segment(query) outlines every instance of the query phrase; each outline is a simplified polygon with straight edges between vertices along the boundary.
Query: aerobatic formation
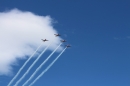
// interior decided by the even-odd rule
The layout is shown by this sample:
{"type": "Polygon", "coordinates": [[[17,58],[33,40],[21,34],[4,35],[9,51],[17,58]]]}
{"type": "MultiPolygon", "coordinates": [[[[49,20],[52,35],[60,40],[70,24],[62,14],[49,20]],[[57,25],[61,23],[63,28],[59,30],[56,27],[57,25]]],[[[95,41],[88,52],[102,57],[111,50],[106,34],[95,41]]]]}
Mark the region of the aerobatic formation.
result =
{"type": "MultiPolygon", "coordinates": [[[[26,78],[29,78],[25,81],[27,82],[22,83],[22,86],[33,86],[31,85],[35,84],[35,83],[39,78],[40,80],[40,76],[41,78],[43,74],[49,70],[49,69],[58,59],[64,52],[68,47],[72,47],[69,45],[65,45],[65,47],[60,53],[49,65],[50,66],[46,66],[48,67],[46,68],[42,71],[43,72],[38,75],[39,76],[35,76],[39,70],[41,70],[42,66],[47,62],[56,51],[65,41],[66,43],[66,40],[60,40],[61,42],[53,51],[39,66],[37,68],[31,75],[31,76],[26,78]],[[36,78],[34,80],[34,75],[36,78]]],[[[8,84],[7,86],[19,86],[19,84],[27,75],[34,66],[38,61],[40,58],[45,52],[49,47],[51,44],[47,44],[49,45],[45,47],[45,49],[40,53],[42,54],[39,54],[37,58],[35,60],[29,67],[22,76],[18,79],[19,74],[21,73],[23,69],[31,59],[37,52],[41,47],[43,43],[41,44],[40,44],[33,54],[27,59],[23,65],[16,74],[13,78],[12,80],[11,78],[11,80],[8,84]]],[[[40,39],[44,42],[48,41],[50,40],[44,39],[40,39]]],[[[53,34],[57,37],[58,36],[62,36],[59,34],[53,34]]]]}

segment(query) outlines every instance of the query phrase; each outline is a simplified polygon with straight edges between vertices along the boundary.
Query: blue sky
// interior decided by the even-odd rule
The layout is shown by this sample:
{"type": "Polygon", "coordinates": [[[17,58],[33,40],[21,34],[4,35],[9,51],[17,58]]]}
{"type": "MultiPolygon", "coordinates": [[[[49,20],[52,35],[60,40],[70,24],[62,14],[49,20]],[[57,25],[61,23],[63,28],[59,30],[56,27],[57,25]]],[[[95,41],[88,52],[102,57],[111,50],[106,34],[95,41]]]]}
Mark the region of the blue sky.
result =
{"type": "MultiPolygon", "coordinates": [[[[65,39],[73,46],[66,50],[61,57],[45,75],[33,85],[36,86],[90,86],[130,86],[130,30],[130,10],[129,0],[102,0],[65,0],[54,0],[56,1],[48,0],[11,0],[13,1],[5,0],[0,0],[0,12],[11,9],[16,8],[23,11],[29,11],[34,13],[38,15],[44,15],[42,16],[50,15],[57,23],[54,24],[54,28],[63,36],[61,37],[65,39]]],[[[14,76],[0,76],[0,86],[6,86],[13,77],[14,76]]],[[[19,66],[15,66],[14,73],[16,73],[22,65],[25,60],[23,61],[19,61],[19,66]]]]}

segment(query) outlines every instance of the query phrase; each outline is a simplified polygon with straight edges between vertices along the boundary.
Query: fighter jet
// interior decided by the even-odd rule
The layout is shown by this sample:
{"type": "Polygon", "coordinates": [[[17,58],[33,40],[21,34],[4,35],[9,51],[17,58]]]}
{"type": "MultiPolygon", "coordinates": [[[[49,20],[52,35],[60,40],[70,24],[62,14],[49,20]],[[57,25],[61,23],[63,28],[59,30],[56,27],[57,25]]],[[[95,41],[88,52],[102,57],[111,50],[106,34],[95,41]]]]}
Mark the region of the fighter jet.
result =
{"type": "Polygon", "coordinates": [[[58,36],[62,36],[59,34],[53,34],[57,37],[58,36]]]}
{"type": "Polygon", "coordinates": [[[70,46],[70,45],[66,45],[67,48],[72,46],[70,46]]]}
{"type": "Polygon", "coordinates": [[[47,39],[43,39],[45,40],[41,39],[43,42],[48,41],[47,39]]]}
{"type": "Polygon", "coordinates": [[[66,40],[61,40],[61,42],[66,42],[66,40]]]}

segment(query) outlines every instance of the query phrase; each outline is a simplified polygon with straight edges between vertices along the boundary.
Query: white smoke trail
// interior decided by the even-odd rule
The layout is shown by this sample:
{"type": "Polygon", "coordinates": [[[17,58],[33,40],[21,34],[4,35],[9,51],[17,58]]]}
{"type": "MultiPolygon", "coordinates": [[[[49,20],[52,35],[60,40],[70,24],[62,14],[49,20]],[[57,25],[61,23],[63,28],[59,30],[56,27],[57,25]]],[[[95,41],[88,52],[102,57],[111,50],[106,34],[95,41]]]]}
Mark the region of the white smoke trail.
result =
{"type": "Polygon", "coordinates": [[[25,86],[35,75],[41,68],[49,59],[55,52],[60,46],[62,43],[60,43],[58,47],[47,57],[47,60],[46,58],[44,62],[43,60],[43,62],[35,71],[31,76],[22,86],[25,86]]]}
{"type": "Polygon", "coordinates": [[[16,86],[23,80],[21,79],[25,79],[23,78],[28,74],[31,69],[40,58],[45,51],[47,50],[50,45],[50,43],[42,52],[38,57],[32,64],[24,74],[16,83],[14,86],[16,86]]]}
{"type": "Polygon", "coordinates": [[[27,61],[26,59],[26,61],[23,65],[19,70],[12,80],[11,80],[7,86],[10,86],[13,82],[18,76],[26,65],[34,55],[39,49],[42,45],[44,43],[41,43],[35,51],[28,59],[27,61]]]}
{"type": "Polygon", "coordinates": [[[39,78],[43,76],[43,74],[49,70],[50,68],[59,58],[67,48],[67,46],[55,59],[54,61],[53,59],[53,61],[41,74],[28,86],[32,86],[39,78]]]}

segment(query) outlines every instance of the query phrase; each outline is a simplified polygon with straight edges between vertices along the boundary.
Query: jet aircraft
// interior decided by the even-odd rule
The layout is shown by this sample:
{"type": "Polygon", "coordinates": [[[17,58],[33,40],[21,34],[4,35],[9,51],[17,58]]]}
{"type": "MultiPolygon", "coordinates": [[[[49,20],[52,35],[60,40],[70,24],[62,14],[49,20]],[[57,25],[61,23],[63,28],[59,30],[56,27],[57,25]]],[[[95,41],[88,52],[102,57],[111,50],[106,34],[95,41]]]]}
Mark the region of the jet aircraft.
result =
{"type": "Polygon", "coordinates": [[[61,40],[61,42],[66,42],[66,40],[61,40]]]}
{"type": "Polygon", "coordinates": [[[48,41],[47,39],[41,39],[43,42],[48,41]]]}
{"type": "Polygon", "coordinates": [[[59,34],[53,34],[57,37],[58,36],[62,36],[59,34]]]}
{"type": "Polygon", "coordinates": [[[72,46],[70,46],[70,45],[66,45],[67,48],[72,46]]]}

